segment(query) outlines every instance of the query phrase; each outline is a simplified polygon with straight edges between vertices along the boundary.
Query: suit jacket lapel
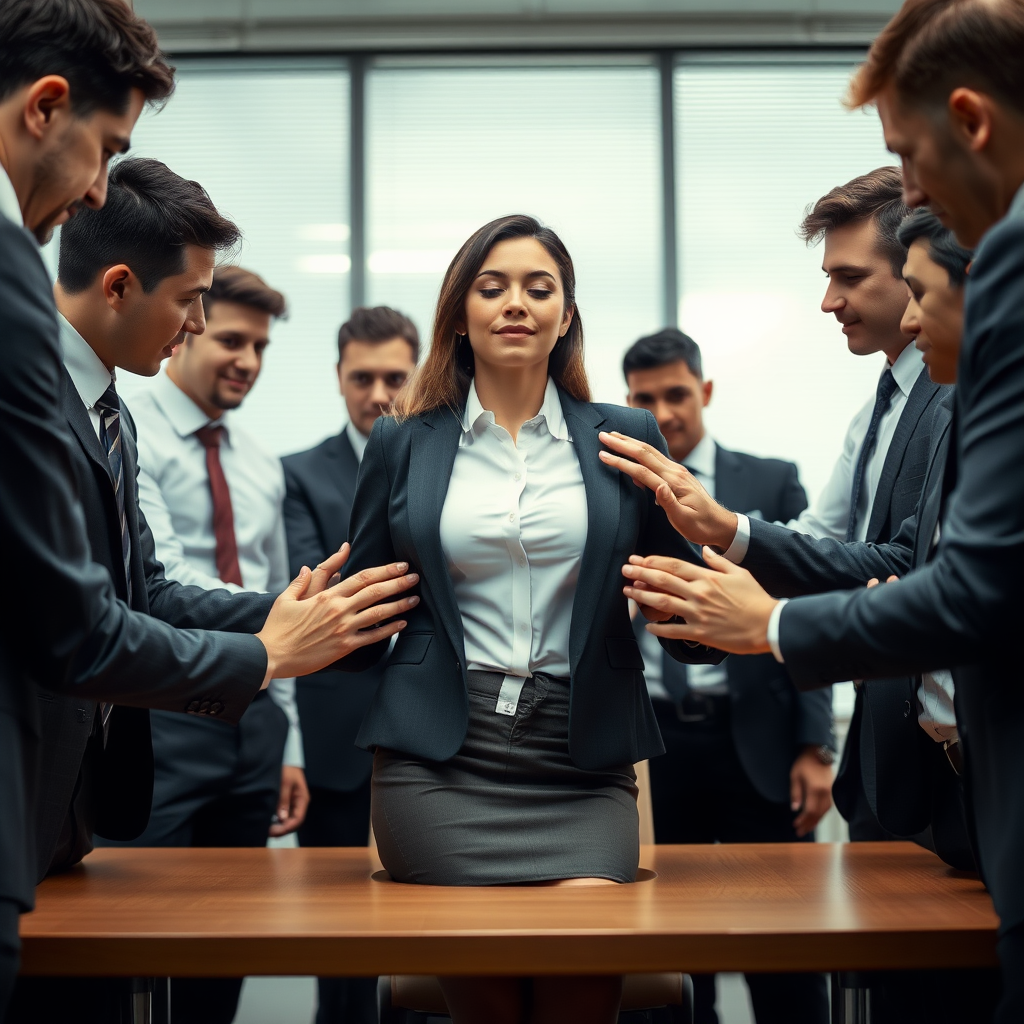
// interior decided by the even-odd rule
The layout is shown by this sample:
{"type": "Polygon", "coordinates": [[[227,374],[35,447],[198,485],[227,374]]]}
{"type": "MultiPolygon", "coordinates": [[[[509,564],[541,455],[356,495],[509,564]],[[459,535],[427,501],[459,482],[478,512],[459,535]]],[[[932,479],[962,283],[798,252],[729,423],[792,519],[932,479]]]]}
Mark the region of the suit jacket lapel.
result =
{"type": "Polygon", "coordinates": [[[459,443],[462,428],[460,419],[448,408],[428,412],[416,425],[411,440],[408,480],[408,524],[414,547],[420,560],[421,585],[428,588],[443,625],[465,668],[465,644],[461,618],[440,540],[440,520],[459,443]]]}
{"type": "Polygon", "coordinates": [[[888,514],[894,486],[900,471],[905,451],[922,415],[940,386],[931,381],[926,368],[922,368],[908,398],[888,449],[873,502],[867,533],[868,541],[876,538],[888,514]]]}
{"type": "Polygon", "coordinates": [[[922,494],[913,554],[913,563],[914,567],[926,564],[932,553],[934,536],[942,512],[943,483],[949,458],[952,421],[948,419],[943,427],[933,452],[926,476],[922,494]]]}
{"type": "Polygon", "coordinates": [[[594,405],[577,401],[559,389],[559,396],[576,452],[585,488],[588,512],[588,532],[576,588],[570,630],[569,646],[570,664],[573,672],[586,647],[613,554],[620,516],[620,474],[600,461],[598,454],[601,449],[598,434],[605,419],[594,405]]]}
{"type": "Polygon", "coordinates": [[[730,509],[741,511],[748,511],[752,503],[748,500],[746,482],[734,454],[716,444],[715,473],[715,500],[730,509]]]}
{"type": "Polygon", "coordinates": [[[341,494],[342,499],[350,509],[354,496],[355,483],[358,473],[359,461],[353,449],[346,432],[343,431],[333,439],[333,443],[325,447],[325,451],[337,462],[337,466],[333,473],[333,478],[341,494]]]}
{"type": "Polygon", "coordinates": [[[100,443],[85,406],[68,372],[63,369],[63,408],[68,423],[87,456],[103,471],[110,483],[112,499],[114,481],[106,453],[100,443]]]}

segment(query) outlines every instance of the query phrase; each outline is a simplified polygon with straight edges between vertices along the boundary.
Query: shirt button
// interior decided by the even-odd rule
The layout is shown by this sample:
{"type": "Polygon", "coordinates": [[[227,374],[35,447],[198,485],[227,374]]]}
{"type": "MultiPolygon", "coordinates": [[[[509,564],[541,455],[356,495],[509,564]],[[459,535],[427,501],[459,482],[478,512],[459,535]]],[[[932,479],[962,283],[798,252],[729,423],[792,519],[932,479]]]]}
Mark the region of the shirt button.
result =
{"type": "Polygon", "coordinates": [[[521,478],[521,473],[518,472],[514,474],[514,480],[518,482],[521,478]]]}
{"type": "Polygon", "coordinates": [[[515,513],[513,512],[514,513],[509,513],[509,517],[508,517],[510,522],[514,522],[516,517],[515,513]]]}
{"type": "Polygon", "coordinates": [[[527,625],[525,624],[521,624],[520,627],[520,631],[522,632],[526,632],[527,630],[527,625]]]}
{"type": "Polygon", "coordinates": [[[525,567],[526,563],[526,558],[524,557],[520,557],[519,560],[519,565],[525,567]]]}

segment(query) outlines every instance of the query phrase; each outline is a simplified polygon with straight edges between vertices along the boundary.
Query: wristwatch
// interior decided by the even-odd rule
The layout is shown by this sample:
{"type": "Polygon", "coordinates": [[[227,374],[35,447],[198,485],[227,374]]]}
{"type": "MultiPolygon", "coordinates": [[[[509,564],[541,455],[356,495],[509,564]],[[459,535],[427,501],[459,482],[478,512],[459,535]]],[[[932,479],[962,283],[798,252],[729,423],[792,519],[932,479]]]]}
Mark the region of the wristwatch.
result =
{"type": "Polygon", "coordinates": [[[814,748],[815,755],[822,764],[827,766],[833,764],[836,756],[834,750],[827,745],[823,744],[814,748]]]}

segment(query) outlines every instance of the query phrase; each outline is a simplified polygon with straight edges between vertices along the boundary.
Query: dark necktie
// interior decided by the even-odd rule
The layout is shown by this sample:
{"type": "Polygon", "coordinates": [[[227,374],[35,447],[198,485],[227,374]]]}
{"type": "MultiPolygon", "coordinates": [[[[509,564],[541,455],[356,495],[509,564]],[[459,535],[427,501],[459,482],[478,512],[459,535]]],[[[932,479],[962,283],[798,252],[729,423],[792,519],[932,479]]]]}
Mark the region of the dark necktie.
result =
{"type": "Polygon", "coordinates": [[[850,508],[846,538],[847,542],[853,541],[856,536],[859,501],[868,462],[876,446],[878,430],[882,417],[889,407],[890,400],[897,386],[890,368],[886,367],[878,383],[875,403],[867,432],[858,457],[851,491],[850,508]]]}
{"type": "MultiPolygon", "coordinates": [[[[120,403],[112,382],[94,406],[99,413],[99,440],[106,454],[113,481],[115,499],[120,528],[122,556],[128,607],[132,606],[131,549],[125,506],[123,461],[120,416],[120,403]]],[[[100,702],[99,709],[104,745],[107,740],[109,719],[113,706],[111,702],[100,702]]]]}
{"type": "Polygon", "coordinates": [[[113,382],[94,405],[100,416],[99,440],[105,451],[113,480],[116,505],[120,528],[123,565],[127,594],[127,603],[130,607],[132,603],[131,556],[131,547],[125,508],[123,463],[119,400],[113,382]]]}
{"type": "Polygon", "coordinates": [[[215,540],[215,556],[218,576],[224,582],[243,586],[237,547],[230,491],[222,467],[219,454],[224,428],[220,426],[208,425],[196,431],[196,436],[206,449],[206,461],[213,507],[213,525],[215,540]]]}

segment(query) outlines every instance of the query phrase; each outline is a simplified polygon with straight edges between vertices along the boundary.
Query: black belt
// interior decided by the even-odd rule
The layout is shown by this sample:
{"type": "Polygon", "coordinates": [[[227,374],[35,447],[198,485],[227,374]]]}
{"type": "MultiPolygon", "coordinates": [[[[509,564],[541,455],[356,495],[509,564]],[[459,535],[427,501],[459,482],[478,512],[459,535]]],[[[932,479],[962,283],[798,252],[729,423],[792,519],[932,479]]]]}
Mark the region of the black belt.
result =
{"type": "Polygon", "coordinates": [[[707,722],[723,718],[729,714],[731,705],[729,695],[705,694],[690,689],[681,699],[674,701],[659,700],[655,703],[670,715],[674,715],[679,722],[686,724],[707,722]]]}

